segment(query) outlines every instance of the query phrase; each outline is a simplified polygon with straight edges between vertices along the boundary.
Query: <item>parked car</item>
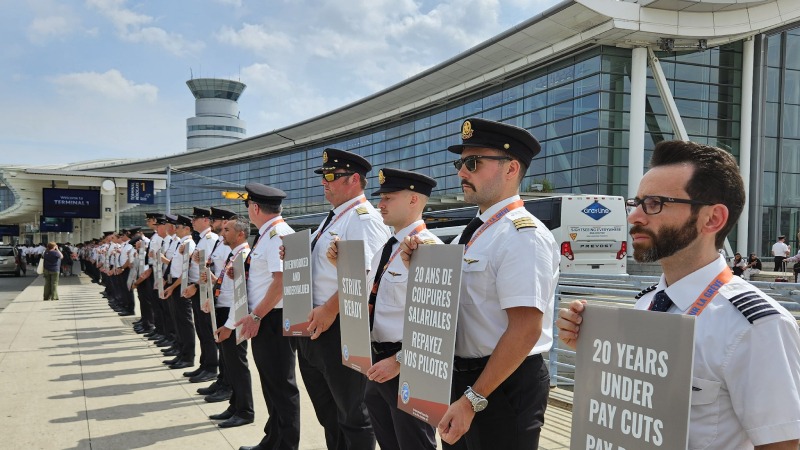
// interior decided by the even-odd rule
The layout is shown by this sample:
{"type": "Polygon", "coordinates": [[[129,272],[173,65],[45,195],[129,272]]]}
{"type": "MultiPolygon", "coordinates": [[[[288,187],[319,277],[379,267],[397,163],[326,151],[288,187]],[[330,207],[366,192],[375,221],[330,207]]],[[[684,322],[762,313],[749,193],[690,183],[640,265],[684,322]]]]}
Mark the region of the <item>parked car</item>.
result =
{"type": "Polygon", "coordinates": [[[15,247],[7,245],[0,245],[0,274],[5,274],[12,273],[17,277],[21,275],[21,269],[17,263],[17,250],[15,247]]]}

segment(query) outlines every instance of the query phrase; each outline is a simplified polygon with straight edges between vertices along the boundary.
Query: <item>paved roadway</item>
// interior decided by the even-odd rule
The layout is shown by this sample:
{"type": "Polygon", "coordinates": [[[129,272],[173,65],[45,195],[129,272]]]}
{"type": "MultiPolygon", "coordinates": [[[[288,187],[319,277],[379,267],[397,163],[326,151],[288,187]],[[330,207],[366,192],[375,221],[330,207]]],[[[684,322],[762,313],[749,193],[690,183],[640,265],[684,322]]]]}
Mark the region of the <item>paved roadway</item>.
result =
{"type": "MultiPolygon", "coordinates": [[[[256,369],[251,363],[257,423],[222,431],[206,416],[223,411],[225,404],[207,404],[195,391],[198,385],[189,383],[179,372],[166,369],[160,362],[163,358],[159,349],[130,329],[130,318],[121,318],[107,307],[106,302],[99,294],[101,287],[91,283],[86,276],[62,278],[59,284],[59,301],[41,301],[42,279],[34,277],[30,271],[27,278],[0,278],[0,289],[6,297],[13,294],[13,287],[30,283],[0,314],[0,390],[2,441],[0,448],[98,450],[151,448],[156,449],[236,449],[242,445],[252,445],[260,441],[267,416],[256,369]]],[[[569,448],[571,413],[551,405],[548,411],[539,449],[548,450],[565,450],[569,448]]],[[[325,448],[323,432],[316,419],[304,387],[301,382],[301,450],[321,450],[325,448]]]]}
{"type": "Polygon", "coordinates": [[[0,312],[4,310],[15,297],[32,283],[36,279],[37,275],[34,268],[29,266],[26,276],[15,277],[14,275],[0,275],[0,312]]]}

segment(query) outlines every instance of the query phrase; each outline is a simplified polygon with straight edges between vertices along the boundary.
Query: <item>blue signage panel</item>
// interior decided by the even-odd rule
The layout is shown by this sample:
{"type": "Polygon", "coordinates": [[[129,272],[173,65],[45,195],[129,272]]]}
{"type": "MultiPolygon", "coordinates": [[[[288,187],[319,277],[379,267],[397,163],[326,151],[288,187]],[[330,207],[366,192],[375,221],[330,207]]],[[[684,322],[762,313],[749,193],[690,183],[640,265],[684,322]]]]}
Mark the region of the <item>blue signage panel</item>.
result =
{"type": "Polygon", "coordinates": [[[64,218],[50,217],[40,216],[40,232],[73,232],[73,220],[70,218],[64,218]]]}
{"type": "Polygon", "coordinates": [[[133,204],[154,204],[154,184],[153,180],[128,180],[128,187],[127,202],[133,204]]]}
{"type": "Polygon", "coordinates": [[[20,232],[19,225],[0,225],[0,236],[19,236],[20,232]]]}
{"type": "Polygon", "coordinates": [[[43,188],[43,208],[42,212],[45,217],[93,218],[97,219],[101,218],[100,190],[94,190],[65,189],[47,188],[43,188]]]}
{"type": "Polygon", "coordinates": [[[591,218],[595,220],[599,220],[611,212],[610,209],[595,201],[595,202],[583,209],[582,212],[591,218]]]}

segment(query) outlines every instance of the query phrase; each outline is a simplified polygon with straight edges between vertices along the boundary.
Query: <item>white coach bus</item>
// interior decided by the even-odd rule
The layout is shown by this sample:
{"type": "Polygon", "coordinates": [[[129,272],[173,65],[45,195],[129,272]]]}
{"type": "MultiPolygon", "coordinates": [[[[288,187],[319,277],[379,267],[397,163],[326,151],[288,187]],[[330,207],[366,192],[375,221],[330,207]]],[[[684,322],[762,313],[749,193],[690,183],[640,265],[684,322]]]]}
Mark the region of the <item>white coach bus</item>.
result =
{"type": "MultiPolygon", "coordinates": [[[[551,230],[559,246],[561,257],[560,269],[562,273],[582,273],[625,274],[627,269],[628,228],[625,202],[623,198],[618,196],[586,195],[562,195],[553,197],[525,200],[525,207],[551,230]]],[[[447,210],[428,212],[423,215],[429,229],[446,243],[452,240],[478,212],[475,206],[447,210]]]]}

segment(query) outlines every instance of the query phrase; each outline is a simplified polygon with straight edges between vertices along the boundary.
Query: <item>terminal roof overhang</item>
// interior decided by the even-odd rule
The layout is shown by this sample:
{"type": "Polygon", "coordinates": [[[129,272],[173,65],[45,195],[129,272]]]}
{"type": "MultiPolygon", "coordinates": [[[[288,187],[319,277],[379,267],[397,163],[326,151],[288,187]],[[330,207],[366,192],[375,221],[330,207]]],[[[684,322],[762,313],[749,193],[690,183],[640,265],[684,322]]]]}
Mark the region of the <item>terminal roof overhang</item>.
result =
{"type": "Polygon", "coordinates": [[[115,170],[145,172],[163,171],[168,164],[179,169],[216,164],[268,153],[288,150],[298,145],[312,144],[381,124],[397,121],[416,112],[441,105],[491,84],[499,84],[521,72],[553,60],[568,52],[597,45],[611,45],[624,47],[653,46],[662,38],[674,38],[677,44],[705,39],[710,48],[777,28],[800,19],[800,0],[751,1],[747,0],[567,0],[487,41],[398,84],[349,105],[299,123],[226,145],[115,166],[115,170]]]}
{"type": "Polygon", "coordinates": [[[148,180],[153,180],[155,190],[166,189],[166,174],[146,174],[123,172],[80,171],[68,170],[31,168],[21,167],[5,167],[0,170],[0,181],[14,193],[16,200],[12,206],[0,212],[0,223],[15,223],[38,222],[38,217],[42,212],[42,189],[51,187],[80,189],[99,188],[104,180],[111,180],[115,182],[118,193],[124,193],[127,187],[127,179],[148,180]]]}

